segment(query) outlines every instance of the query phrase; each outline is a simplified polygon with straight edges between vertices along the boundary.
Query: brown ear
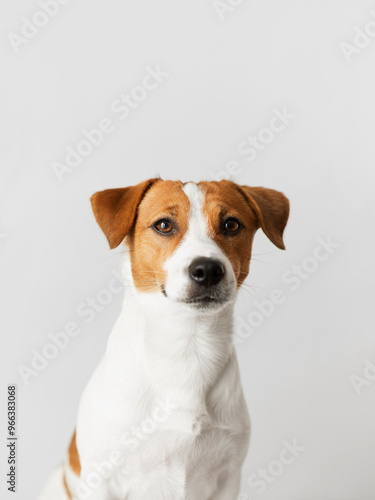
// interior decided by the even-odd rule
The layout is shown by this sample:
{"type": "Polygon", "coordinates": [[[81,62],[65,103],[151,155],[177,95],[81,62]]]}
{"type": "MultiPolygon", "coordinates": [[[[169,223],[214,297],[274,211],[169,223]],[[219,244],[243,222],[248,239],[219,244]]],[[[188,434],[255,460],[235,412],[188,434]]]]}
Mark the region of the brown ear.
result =
{"type": "Polygon", "coordinates": [[[249,204],[256,214],[261,228],[270,240],[280,249],[285,249],[282,236],[289,216],[289,202],[285,195],[278,191],[261,187],[256,187],[240,186],[249,204]]]}
{"type": "Polygon", "coordinates": [[[107,238],[111,249],[118,247],[132,227],[136,217],[138,206],[146,192],[157,179],[150,179],[134,186],[123,188],[113,189],[109,189],[95,193],[91,198],[92,208],[97,222],[107,238]]]}

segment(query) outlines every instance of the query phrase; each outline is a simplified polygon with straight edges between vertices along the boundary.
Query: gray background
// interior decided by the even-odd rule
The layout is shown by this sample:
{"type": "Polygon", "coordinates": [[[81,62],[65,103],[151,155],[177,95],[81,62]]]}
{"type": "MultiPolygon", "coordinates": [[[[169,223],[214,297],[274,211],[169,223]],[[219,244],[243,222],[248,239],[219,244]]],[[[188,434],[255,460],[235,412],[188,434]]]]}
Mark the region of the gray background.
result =
{"type": "Polygon", "coordinates": [[[273,289],[282,289],[287,299],[244,342],[237,346],[244,388],[253,424],[252,442],[243,472],[242,499],[289,500],[369,500],[374,498],[374,411],[375,381],[369,381],[358,396],[349,377],[363,374],[366,358],[375,363],[373,259],[374,247],[373,225],[375,42],[373,38],[347,62],[340,47],[341,42],[353,43],[356,26],[362,28],[374,18],[375,2],[360,0],[307,1],[303,0],[244,0],[220,19],[212,0],[169,1],[72,0],[16,54],[7,37],[9,32],[21,33],[23,15],[30,18],[41,8],[32,0],[3,0],[1,22],[2,43],[1,184],[0,254],[1,278],[1,471],[5,466],[5,417],[6,383],[18,383],[19,482],[17,495],[7,493],[3,474],[0,487],[3,498],[33,499],[54,466],[62,459],[75,423],[79,397],[102,353],[122,302],[119,294],[88,325],[76,312],[77,305],[104,289],[122,256],[110,250],[92,215],[88,197],[97,190],[134,184],[158,173],[165,178],[188,180],[209,179],[231,160],[238,160],[242,172],[232,178],[239,183],[272,187],[284,191],[291,200],[292,211],[285,238],[288,252],[279,251],[259,232],[256,237],[251,274],[239,298],[237,313],[243,320],[255,309],[254,300],[267,299],[273,289]],[[30,365],[32,348],[40,351],[48,341],[48,333],[61,331],[69,321],[76,321],[83,331],[25,387],[18,373],[19,364],[30,365]],[[91,129],[108,116],[116,127],[60,184],[50,164],[64,160],[66,146],[76,147],[84,128],[91,129]],[[147,66],[159,66],[170,75],[124,121],[111,111],[111,103],[140,82],[147,66]],[[260,494],[248,484],[249,476],[278,458],[285,440],[295,440],[306,449],[260,494]],[[240,143],[269,125],[275,109],[284,109],[296,117],[249,163],[237,150],[240,143]],[[340,244],[294,292],[282,277],[285,271],[314,255],[318,237],[340,244]]]}

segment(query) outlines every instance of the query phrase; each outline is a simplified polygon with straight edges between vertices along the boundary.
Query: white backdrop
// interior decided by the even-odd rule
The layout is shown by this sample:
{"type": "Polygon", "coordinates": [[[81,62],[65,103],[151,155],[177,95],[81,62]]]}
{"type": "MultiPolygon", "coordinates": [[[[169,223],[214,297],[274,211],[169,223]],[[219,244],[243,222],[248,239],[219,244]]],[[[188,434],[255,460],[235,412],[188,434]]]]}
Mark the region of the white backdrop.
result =
{"type": "Polygon", "coordinates": [[[103,350],[122,301],[118,293],[88,322],[78,312],[88,298],[100,295],[121,261],[118,251],[111,252],[91,213],[89,197],[97,190],[134,184],[159,173],[163,178],[196,180],[216,178],[231,170],[235,182],[272,187],[285,192],[291,201],[291,215],[285,237],[287,252],[278,251],[259,231],[256,237],[251,274],[239,300],[237,314],[237,346],[244,388],[253,424],[251,446],[243,471],[241,500],[370,500],[374,498],[375,431],[374,261],[374,207],[375,105],[375,3],[368,0],[268,0],[112,1],[84,0],[58,3],[28,0],[3,0],[1,22],[2,90],[0,231],[2,375],[0,470],[6,467],[6,384],[18,383],[18,494],[8,494],[3,473],[0,488],[3,498],[33,499],[54,466],[62,459],[75,422],[79,397],[103,350]],[[21,365],[31,368],[32,357],[71,321],[77,324],[81,332],[24,383],[19,371],[21,365]],[[281,290],[284,302],[259,315],[259,302],[269,299],[274,288],[281,290]],[[90,131],[101,126],[107,132],[91,136],[97,144],[80,143],[81,158],[72,152],[90,131]],[[299,448],[287,465],[279,461],[284,449],[294,444],[299,448]]]}

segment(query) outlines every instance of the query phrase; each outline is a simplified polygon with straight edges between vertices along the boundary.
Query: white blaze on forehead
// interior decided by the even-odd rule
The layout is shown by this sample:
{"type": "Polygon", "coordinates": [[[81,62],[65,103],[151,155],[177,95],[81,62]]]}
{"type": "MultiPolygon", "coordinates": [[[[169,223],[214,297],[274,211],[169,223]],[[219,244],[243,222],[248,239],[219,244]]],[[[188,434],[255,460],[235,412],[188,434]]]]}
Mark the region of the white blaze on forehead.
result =
{"type": "Polygon", "coordinates": [[[232,289],[231,294],[235,293],[235,285],[236,281],[230,261],[216,243],[214,237],[209,230],[208,217],[204,210],[205,192],[201,187],[191,182],[184,185],[182,189],[188,198],[190,203],[190,207],[188,219],[188,228],[182,240],[172,255],[165,261],[164,268],[167,272],[167,279],[165,283],[165,289],[167,296],[173,299],[180,300],[186,298],[191,282],[189,274],[189,267],[193,260],[199,257],[206,257],[218,260],[224,264],[226,270],[225,275],[227,283],[231,283],[232,289]]]}
{"type": "Polygon", "coordinates": [[[203,211],[205,195],[202,189],[196,183],[189,182],[183,186],[183,190],[189,199],[190,205],[190,209],[188,223],[188,234],[199,240],[205,240],[210,239],[207,216],[203,211]]]}

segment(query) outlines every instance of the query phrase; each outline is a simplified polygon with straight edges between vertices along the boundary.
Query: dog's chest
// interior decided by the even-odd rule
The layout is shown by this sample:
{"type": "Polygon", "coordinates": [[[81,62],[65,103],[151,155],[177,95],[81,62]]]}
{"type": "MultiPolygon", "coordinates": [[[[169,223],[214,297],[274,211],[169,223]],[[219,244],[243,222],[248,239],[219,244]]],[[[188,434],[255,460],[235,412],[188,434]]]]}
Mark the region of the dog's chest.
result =
{"type": "Polygon", "coordinates": [[[204,500],[209,498],[215,490],[219,476],[228,465],[232,458],[230,451],[233,447],[234,438],[228,431],[212,427],[201,419],[190,419],[186,416],[185,421],[186,426],[184,431],[180,429],[166,428],[152,432],[147,435],[138,434],[137,438],[132,438],[133,449],[124,454],[125,458],[119,469],[112,477],[109,485],[114,497],[129,500],[150,500],[163,498],[165,500],[204,500]]]}

